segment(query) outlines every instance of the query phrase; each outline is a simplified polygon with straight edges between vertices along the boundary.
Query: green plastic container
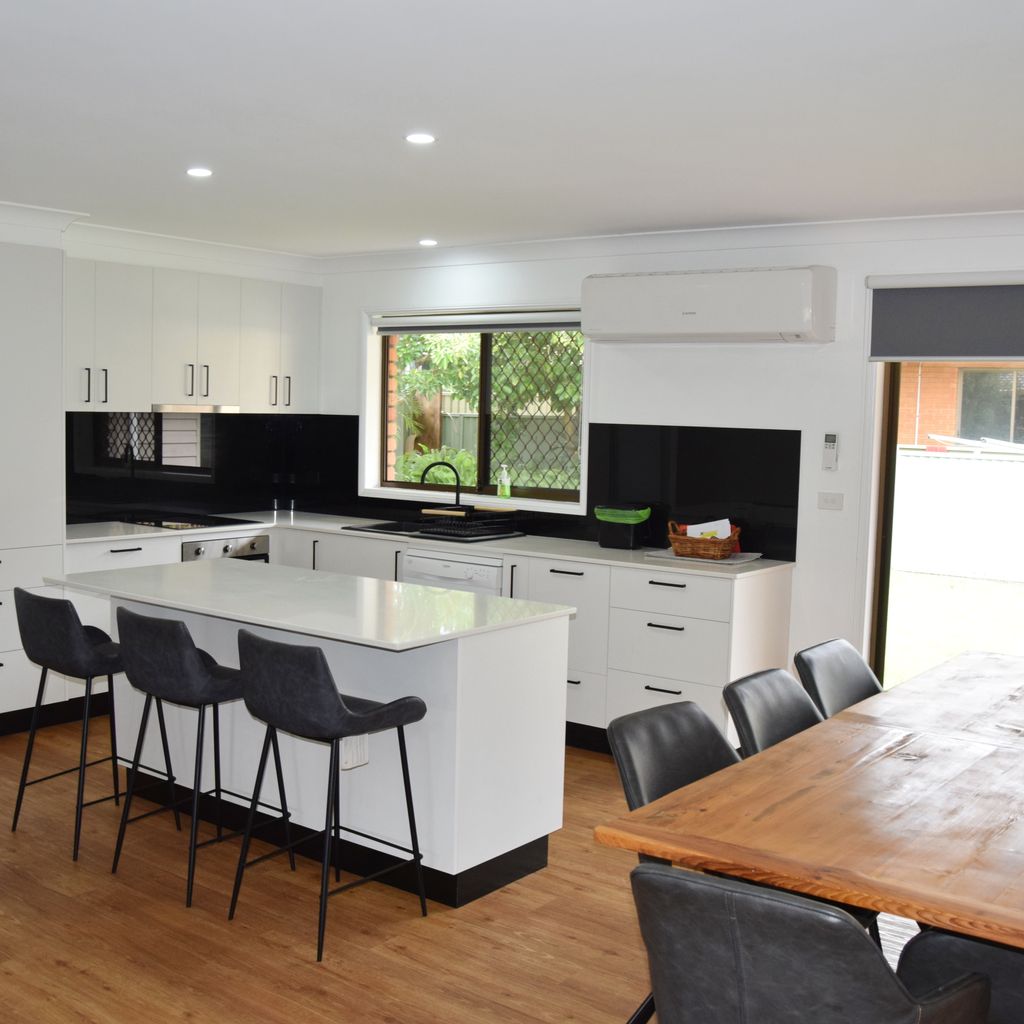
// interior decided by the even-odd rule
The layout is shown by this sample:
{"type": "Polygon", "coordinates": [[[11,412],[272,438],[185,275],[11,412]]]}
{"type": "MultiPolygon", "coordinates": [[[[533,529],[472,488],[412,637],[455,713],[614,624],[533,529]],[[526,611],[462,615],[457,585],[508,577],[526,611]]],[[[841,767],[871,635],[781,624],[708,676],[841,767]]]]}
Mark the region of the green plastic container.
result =
{"type": "Polygon", "coordinates": [[[594,514],[599,523],[598,543],[602,548],[635,549],[642,547],[642,526],[651,516],[650,506],[630,505],[605,506],[595,506],[594,514]]]}

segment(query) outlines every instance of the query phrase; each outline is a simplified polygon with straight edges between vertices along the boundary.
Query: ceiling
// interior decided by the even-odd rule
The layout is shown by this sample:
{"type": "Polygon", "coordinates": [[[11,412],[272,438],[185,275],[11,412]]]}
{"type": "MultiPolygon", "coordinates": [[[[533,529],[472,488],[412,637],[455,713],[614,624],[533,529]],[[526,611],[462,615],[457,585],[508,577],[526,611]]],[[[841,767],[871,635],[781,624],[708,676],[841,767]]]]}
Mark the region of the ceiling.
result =
{"type": "Polygon", "coordinates": [[[425,235],[445,246],[722,226],[1024,209],[1024,60],[1024,5],[1017,0],[783,0],[632,0],[138,0],[13,0],[0,6],[0,200],[87,212],[97,224],[303,254],[324,255],[413,249],[425,235]],[[403,136],[424,129],[438,136],[432,147],[411,147],[403,136]],[[197,163],[214,169],[213,178],[196,182],[183,172],[197,163]]]}

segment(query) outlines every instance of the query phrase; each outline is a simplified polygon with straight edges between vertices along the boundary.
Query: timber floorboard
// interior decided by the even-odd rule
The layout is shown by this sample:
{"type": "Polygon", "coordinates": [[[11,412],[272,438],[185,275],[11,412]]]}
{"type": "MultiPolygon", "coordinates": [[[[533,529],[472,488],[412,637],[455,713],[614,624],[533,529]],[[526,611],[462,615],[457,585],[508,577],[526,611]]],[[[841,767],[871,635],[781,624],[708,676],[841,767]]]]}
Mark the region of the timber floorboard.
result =
{"type": "MultiPolygon", "coordinates": [[[[75,775],[28,788],[17,834],[9,829],[26,736],[0,737],[0,1022],[7,1024],[139,1024],[143,1022],[266,1022],[272,1024],[363,1022],[367,1024],[617,1022],[625,1021],[648,990],[647,969],[627,883],[635,857],[594,843],[592,827],[626,811],[610,756],[567,749],[565,824],[550,840],[549,867],[457,910],[431,902],[427,919],[419,917],[416,897],[375,883],[331,899],[323,964],[314,962],[319,865],[300,856],[294,875],[279,858],[247,871],[234,923],[225,918],[238,854],[238,839],[199,850],[193,908],[184,908],[188,816],[178,834],[168,812],[129,826],[118,874],[110,875],[119,811],[112,801],[85,809],[80,860],[71,862],[75,775]]],[[[80,727],[77,723],[40,730],[33,760],[33,777],[77,763],[80,727]]],[[[86,799],[110,792],[110,769],[103,764],[90,769],[86,799]]],[[[108,754],[105,719],[91,722],[90,759],[108,754]]],[[[211,825],[200,823],[200,839],[214,834],[211,825]]],[[[254,842],[254,854],[270,848],[254,842]]]]}

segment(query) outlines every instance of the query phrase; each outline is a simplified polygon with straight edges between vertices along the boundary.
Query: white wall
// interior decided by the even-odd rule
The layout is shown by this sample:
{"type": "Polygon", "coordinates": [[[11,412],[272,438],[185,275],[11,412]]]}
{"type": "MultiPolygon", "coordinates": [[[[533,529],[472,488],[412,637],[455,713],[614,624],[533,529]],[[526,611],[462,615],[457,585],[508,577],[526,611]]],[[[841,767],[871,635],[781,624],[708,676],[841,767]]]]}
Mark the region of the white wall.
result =
{"type": "Polygon", "coordinates": [[[1024,216],[987,216],[710,231],[504,246],[481,251],[383,256],[325,262],[322,394],[324,412],[359,414],[367,315],[374,312],[578,305],[581,279],[590,273],[824,264],[838,269],[837,337],[835,344],[818,346],[767,344],[708,347],[695,345],[593,345],[587,389],[591,421],[800,429],[803,433],[797,557],[790,645],[792,651],[838,634],[864,643],[872,568],[877,436],[878,373],[867,360],[870,295],[864,280],[869,275],[1024,270],[1024,216]],[[840,465],[835,473],[820,470],[822,434],[839,433],[840,465]],[[818,491],[843,492],[843,511],[819,511],[818,491]]]}

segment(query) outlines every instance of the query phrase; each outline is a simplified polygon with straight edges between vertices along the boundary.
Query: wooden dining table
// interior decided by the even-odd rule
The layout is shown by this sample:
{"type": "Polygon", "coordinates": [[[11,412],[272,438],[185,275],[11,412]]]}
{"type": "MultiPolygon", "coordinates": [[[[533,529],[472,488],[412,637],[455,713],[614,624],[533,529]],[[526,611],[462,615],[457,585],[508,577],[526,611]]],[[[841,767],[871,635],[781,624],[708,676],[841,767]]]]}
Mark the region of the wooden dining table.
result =
{"type": "Polygon", "coordinates": [[[753,757],[681,789],[594,830],[598,843],[667,859],[687,868],[712,871],[905,917],[947,929],[1024,948],[1024,657],[970,652],[873,697],[753,757]]]}

